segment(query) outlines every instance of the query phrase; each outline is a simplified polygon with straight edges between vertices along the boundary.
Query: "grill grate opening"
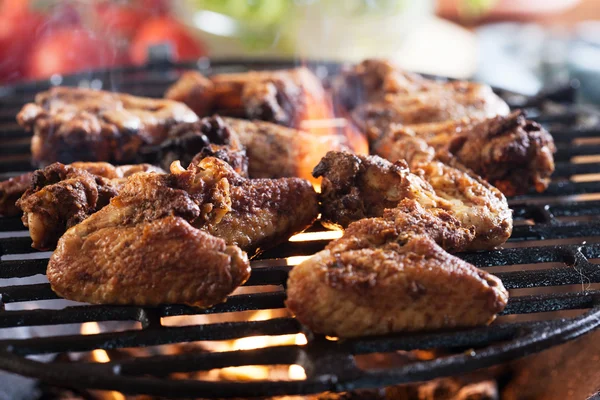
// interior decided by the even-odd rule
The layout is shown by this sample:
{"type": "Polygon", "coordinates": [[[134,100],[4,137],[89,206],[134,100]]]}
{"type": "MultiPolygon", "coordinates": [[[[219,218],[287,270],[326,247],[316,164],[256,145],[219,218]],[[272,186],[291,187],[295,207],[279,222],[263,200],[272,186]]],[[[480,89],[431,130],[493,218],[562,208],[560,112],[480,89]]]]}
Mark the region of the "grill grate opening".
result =
{"type": "MultiPolygon", "coordinates": [[[[59,300],[52,291],[44,275],[50,253],[34,251],[19,218],[0,218],[0,368],[58,385],[177,397],[242,397],[299,394],[371,388],[430,379],[494,365],[568,341],[600,326],[600,172],[600,113],[596,110],[572,104],[574,93],[571,87],[531,98],[503,91],[497,91],[513,106],[526,105],[529,116],[545,124],[557,140],[556,171],[548,191],[510,198],[516,225],[509,243],[497,250],[464,254],[458,256],[499,276],[511,293],[510,303],[492,326],[465,330],[372,337],[339,341],[306,332],[284,307],[286,277],[291,267],[324,247],[339,232],[329,231],[323,239],[314,234],[325,231],[319,224],[292,240],[253,259],[251,279],[225,302],[205,311],[183,305],[164,305],[156,308],[88,305],[59,300]],[[245,381],[241,372],[223,381],[211,381],[204,372],[256,365],[297,370],[301,367],[306,375],[295,381],[269,375],[258,381],[245,381]],[[104,364],[88,360],[67,362],[58,358],[49,365],[26,357],[43,354],[88,352],[97,349],[107,350],[110,360],[104,364]],[[269,348],[224,348],[223,342],[248,338],[268,338],[269,348]],[[435,357],[407,360],[406,351],[435,349],[435,357]],[[81,335],[80,326],[87,323],[100,323],[101,333],[81,335]],[[373,354],[383,354],[403,362],[388,364],[374,364],[373,354]],[[18,338],[22,332],[45,332],[45,337],[18,338]],[[185,351],[168,353],[174,343],[185,347],[185,351]],[[176,374],[193,372],[194,380],[176,374]]],[[[232,60],[209,64],[204,59],[200,63],[113,69],[63,78],[60,84],[99,87],[159,98],[184,68],[197,68],[206,74],[292,67],[293,63],[269,60],[253,62],[232,60]]],[[[0,97],[0,180],[30,169],[29,141],[31,136],[16,125],[13,119],[23,103],[32,100],[36,92],[52,86],[51,81],[3,88],[0,97]]],[[[339,65],[308,63],[323,76],[337,72],[339,65]]]]}

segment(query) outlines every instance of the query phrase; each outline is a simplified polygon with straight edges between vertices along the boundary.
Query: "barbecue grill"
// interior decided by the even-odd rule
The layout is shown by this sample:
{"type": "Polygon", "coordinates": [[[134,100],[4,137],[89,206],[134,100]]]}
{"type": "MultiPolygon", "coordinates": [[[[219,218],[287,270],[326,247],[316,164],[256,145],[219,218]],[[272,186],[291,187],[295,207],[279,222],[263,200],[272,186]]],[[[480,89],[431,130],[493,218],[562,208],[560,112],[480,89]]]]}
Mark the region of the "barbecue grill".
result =
{"type": "MultiPolygon", "coordinates": [[[[112,331],[91,335],[68,335],[4,340],[0,341],[0,369],[35,378],[64,387],[98,389],[173,397],[249,397],[348,391],[426,380],[495,365],[566,342],[595,329],[600,325],[600,290],[593,289],[600,280],[600,267],[594,262],[600,255],[600,174],[600,144],[600,112],[574,104],[575,87],[563,87],[534,97],[527,97],[499,90],[499,94],[513,107],[523,107],[530,117],[546,125],[557,142],[556,169],[551,186],[543,194],[534,193],[509,199],[516,220],[513,235],[505,246],[497,250],[457,255],[478,267],[492,270],[512,292],[510,300],[498,321],[488,327],[420,334],[406,334],[338,341],[306,332],[296,320],[290,317],[203,324],[176,327],[163,325],[161,317],[227,313],[242,311],[283,309],[287,274],[294,261],[286,257],[310,255],[326,246],[327,240],[293,241],[266,252],[254,259],[252,274],[246,286],[276,285],[280,290],[230,296],[227,302],[205,310],[179,305],[166,305],[154,308],[96,305],[78,305],[56,310],[44,309],[39,301],[57,298],[47,283],[0,286],[0,328],[39,326],[108,321],[131,321],[141,323],[141,329],[112,331]],[[31,359],[30,355],[153,346],[186,342],[228,340],[251,336],[303,333],[307,335],[307,344],[278,346],[249,350],[134,356],[105,363],[53,361],[49,364],[31,359]],[[208,381],[171,379],[168,374],[247,365],[282,365],[299,364],[306,370],[306,379],[293,381],[212,382],[208,381]],[[353,356],[431,348],[444,356],[388,368],[359,368],[353,356]],[[31,302],[33,310],[6,310],[5,304],[31,302]]],[[[292,67],[295,63],[282,61],[228,61],[173,64],[165,60],[156,60],[145,67],[126,67],[0,88],[0,178],[5,179],[31,169],[29,149],[30,135],[15,125],[15,115],[24,103],[32,100],[36,92],[54,85],[81,85],[159,98],[184,69],[195,68],[206,74],[292,67]]],[[[0,218],[0,279],[28,277],[45,273],[48,256],[30,258],[31,241],[18,218],[0,218]]],[[[308,63],[324,79],[338,71],[338,64],[308,63]]],[[[324,230],[319,225],[310,230],[324,230]]]]}

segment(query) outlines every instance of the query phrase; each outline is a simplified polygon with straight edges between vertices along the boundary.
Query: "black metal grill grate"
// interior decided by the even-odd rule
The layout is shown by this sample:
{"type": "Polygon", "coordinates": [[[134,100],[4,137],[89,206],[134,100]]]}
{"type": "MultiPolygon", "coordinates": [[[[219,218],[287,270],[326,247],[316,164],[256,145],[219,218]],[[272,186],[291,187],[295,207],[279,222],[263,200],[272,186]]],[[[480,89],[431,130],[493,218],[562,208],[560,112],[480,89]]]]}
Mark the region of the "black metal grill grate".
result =
{"type": "MultiPolygon", "coordinates": [[[[542,96],[527,98],[499,91],[512,105],[525,107],[534,118],[546,124],[553,133],[558,146],[556,175],[546,193],[522,196],[510,200],[516,224],[512,237],[501,250],[460,255],[466,260],[481,268],[491,268],[511,291],[510,301],[501,318],[491,326],[468,330],[334,341],[305,332],[309,342],[304,345],[286,345],[250,350],[131,356],[101,364],[90,362],[45,364],[25,357],[40,354],[144,347],[187,342],[218,341],[261,335],[270,336],[303,333],[302,327],[291,316],[255,321],[193,323],[188,326],[164,326],[164,317],[208,314],[221,315],[242,311],[284,309],[286,275],[296,259],[287,258],[314,254],[326,244],[326,240],[290,242],[266,253],[253,262],[252,276],[246,286],[270,286],[270,291],[231,296],[227,302],[207,310],[178,305],[167,305],[156,308],[78,305],[57,309],[46,309],[43,300],[57,299],[47,283],[16,284],[0,287],[0,328],[26,327],[109,321],[140,322],[141,328],[86,335],[67,335],[0,340],[0,369],[38,378],[59,385],[178,397],[242,397],[299,394],[377,387],[427,379],[469,371],[514,359],[572,339],[600,326],[600,285],[600,267],[593,261],[600,258],[600,174],[600,144],[600,113],[573,105],[574,91],[566,88],[542,96]],[[307,379],[296,381],[213,382],[198,380],[172,380],[169,373],[199,371],[233,366],[299,364],[306,370],[307,379]],[[431,360],[414,362],[393,368],[360,369],[354,359],[355,355],[415,349],[437,349],[448,355],[431,360]],[[15,310],[10,307],[18,303],[31,309],[15,310]],[[543,313],[579,309],[569,314],[543,313]]],[[[209,65],[204,62],[187,65],[156,64],[143,68],[125,68],[65,78],[60,84],[87,84],[141,95],[160,96],[183,68],[196,67],[207,73],[288,67],[293,64],[286,62],[243,62],[230,61],[209,65]]],[[[38,91],[50,87],[50,82],[0,88],[0,179],[29,169],[29,134],[22,131],[13,121],[18,109],[38,91]]],[[[46,273],[47,253],[31,258],[31,242],[18,218],[0,218],[0,286],[8,278],[24,278],[46,273]]],[[[320,75],[335,72],[337,65],[313,65],[320,75]]]]}

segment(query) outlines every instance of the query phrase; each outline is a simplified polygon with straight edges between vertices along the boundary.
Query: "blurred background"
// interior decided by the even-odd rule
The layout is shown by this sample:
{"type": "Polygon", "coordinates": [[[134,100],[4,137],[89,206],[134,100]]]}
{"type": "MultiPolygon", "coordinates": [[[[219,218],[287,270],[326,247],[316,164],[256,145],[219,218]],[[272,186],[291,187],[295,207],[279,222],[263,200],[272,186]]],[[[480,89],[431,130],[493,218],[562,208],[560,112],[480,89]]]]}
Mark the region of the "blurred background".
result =
{"type": "Polygon", "coordinates": [[[388,57],[410,70],[459,78],[472,78],[506,89],[532,94],[544,87],[569,84],[580,85],[581,101],[600,103],[600,0],[245,0],[0,0],[0,83],[5,84],[26,80],[56,78],[61,75],[107,67],[143,64],[147,62],[151,46],[168,42],[174,61],[208,58],[284,58],[298,60],[357,61],[367,57],[388,57]]]}

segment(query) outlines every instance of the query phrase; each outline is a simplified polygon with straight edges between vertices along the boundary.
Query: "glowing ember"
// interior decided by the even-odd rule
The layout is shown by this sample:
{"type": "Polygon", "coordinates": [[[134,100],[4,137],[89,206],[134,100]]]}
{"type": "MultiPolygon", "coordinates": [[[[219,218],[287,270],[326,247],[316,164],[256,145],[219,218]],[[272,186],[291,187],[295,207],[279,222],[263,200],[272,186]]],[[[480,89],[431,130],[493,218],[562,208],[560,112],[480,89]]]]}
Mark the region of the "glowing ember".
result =
{"type": "Polygon", "coordinates": [[[295,242],[309,241],[324,240],[331,240],[340,238],[343,234],[343,230],[330,230],[332,231],[310,232],[306,232],[297,234],[291,237],[288,241],[295,242]]]}

